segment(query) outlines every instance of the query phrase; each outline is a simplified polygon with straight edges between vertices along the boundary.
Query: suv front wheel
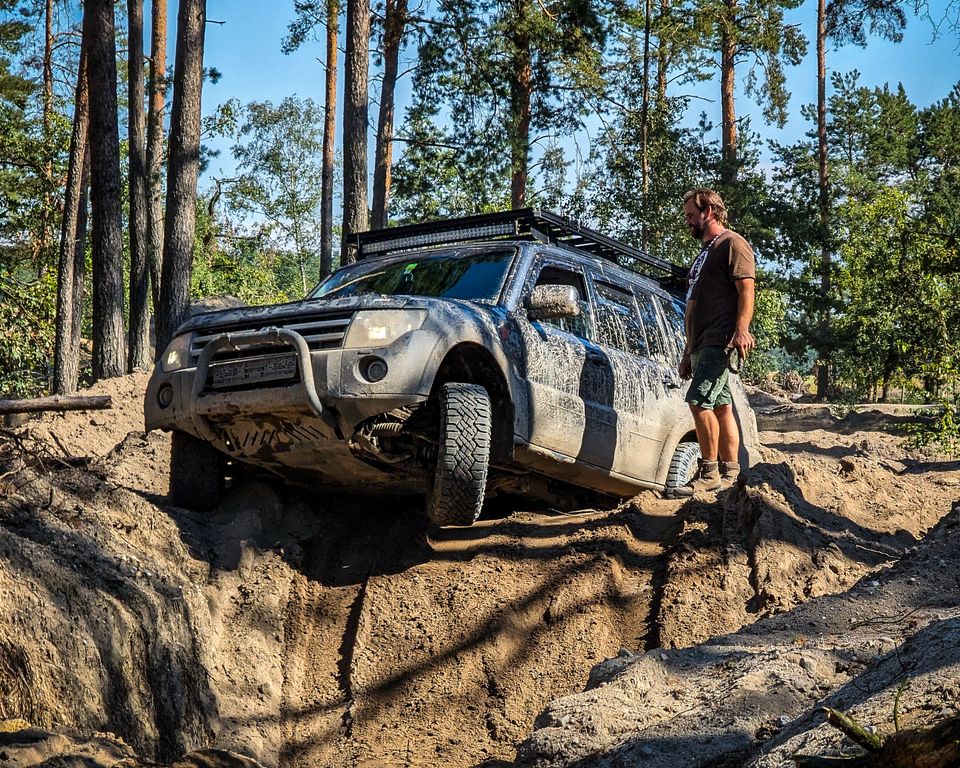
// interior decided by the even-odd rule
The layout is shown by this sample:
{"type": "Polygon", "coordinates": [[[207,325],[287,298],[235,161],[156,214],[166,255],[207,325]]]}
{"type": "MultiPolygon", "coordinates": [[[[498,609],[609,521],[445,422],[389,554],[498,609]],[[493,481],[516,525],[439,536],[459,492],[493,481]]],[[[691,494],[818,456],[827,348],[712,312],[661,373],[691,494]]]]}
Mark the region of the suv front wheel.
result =
{"type": "Polygon", "coordinates": [[[491,439],[491,407],[489,393],[480,385],[461,383],[449,383],[442,386],[440,393],[439,447],[435,472],[427,500],[427,511],[430,522],[442,526],[469,526],[479,517],[483,502],[488,471],[491,439]]]}

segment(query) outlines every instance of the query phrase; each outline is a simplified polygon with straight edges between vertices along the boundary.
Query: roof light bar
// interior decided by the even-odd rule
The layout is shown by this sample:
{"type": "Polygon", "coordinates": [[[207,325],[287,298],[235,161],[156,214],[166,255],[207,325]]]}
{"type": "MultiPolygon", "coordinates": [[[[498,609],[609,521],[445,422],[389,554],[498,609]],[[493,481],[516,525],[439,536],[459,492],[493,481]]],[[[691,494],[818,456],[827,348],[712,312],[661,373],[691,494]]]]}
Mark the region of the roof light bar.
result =
{"type": "Polygon", "coordinates": [[[383,253],[407,250],[438,244],[449,244],[509,235],[519,235],[514,222],[506,222],[499,224],[490,224],[447,230],[441,230],[403,237],[397,237],[369,242],[362,249],[363,256],[370,257],[383,253]]]}
{"type": "Polygon", "coordinates": [[[670,290],[679,290],[685,281],[687,271],[682,267],[650,255],[639,249],[616,240],[551,212],[529,208],[438,221],[407,225],[359,233],[348,239],[348,246],[354,250],[357,261],[390,253],[446,244],[450,245],[478,240],[499,238],[532,239],[575,250],[631,267],[656,280],[670,290]]]}

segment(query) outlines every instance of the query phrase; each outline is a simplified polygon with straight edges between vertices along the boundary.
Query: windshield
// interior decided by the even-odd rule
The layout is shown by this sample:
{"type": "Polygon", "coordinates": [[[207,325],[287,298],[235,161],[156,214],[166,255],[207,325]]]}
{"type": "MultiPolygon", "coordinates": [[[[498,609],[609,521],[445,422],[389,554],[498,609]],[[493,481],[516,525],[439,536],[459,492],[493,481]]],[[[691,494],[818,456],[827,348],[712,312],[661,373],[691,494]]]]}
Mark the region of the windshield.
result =
{"type": "Polygon", "coordinates": [[[391,261],[387,263],[368,261],[336,272],[314,289],[309,298],[335,298],[365,294],[438,297],[454,299],[485,300],[496,300],[500,294],[510,262],[515,253],[515,248],[500,248],[495,250],[479,251],[472,249],[447,250],[420,255],[412,254],[409,259],[391,261]]]}

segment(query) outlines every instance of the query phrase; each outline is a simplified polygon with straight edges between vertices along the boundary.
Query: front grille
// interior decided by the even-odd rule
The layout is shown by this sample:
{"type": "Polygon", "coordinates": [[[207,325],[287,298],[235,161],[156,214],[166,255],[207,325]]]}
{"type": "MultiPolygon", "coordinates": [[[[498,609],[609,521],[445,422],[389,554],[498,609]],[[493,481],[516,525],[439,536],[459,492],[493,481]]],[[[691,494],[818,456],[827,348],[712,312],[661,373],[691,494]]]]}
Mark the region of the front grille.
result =
{"type": "MultiPolygon", "coordinates": [[[[258,330],[268,327],[282,327],[300,334],[305,340],[310,350],[321,350],[341,348],[345,334],[353,315],[353,312],[321,315],[295,322],[266,322],[262,320],[250,321],[222,327],[201,333],[195,333],[191,342],[190,353],[190,363],[195,365],[202,350],[209,341],[225,333],[233,333],[258,330]]],[[[214,354],[212,361],[232,360],[279,352],[289,352],[289,347],[263,346],[247,347],[239,351],[226,349],[214,354]]]]}

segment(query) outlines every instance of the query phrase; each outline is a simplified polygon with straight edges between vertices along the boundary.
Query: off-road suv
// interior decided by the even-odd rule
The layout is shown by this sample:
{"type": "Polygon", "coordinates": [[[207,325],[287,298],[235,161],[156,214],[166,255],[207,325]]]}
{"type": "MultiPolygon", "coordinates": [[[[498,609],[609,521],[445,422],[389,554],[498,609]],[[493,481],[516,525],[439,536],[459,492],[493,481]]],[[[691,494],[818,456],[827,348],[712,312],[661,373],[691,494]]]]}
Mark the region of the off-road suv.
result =
{"type": "MultiPolygon", "coordinates": [[[[684,281],[682,269],[545,212],[530,209],[363,233],[357,240],[357,262],[336,271],[303,300],[275,306],[235,309],[197,316],[181,326],[150,379],[145,402],[146,427],[173,430],[170,496],[182,506],[202,507],[214,504],[226,478],[249,464],[316,487],[359,493],[426,493],[428,517],[440,526],[473,524],[486,496],[504,493],[556,497],[577,488],[625,497],[647,488],[669,493],[688,479],[699,455],[691,417],[676,370],[683,343],[682,304],[672,292],[684,281]]],[[[748,447],[756,444],[754,418],[737,383],[735,401],[748,447]]]]}

